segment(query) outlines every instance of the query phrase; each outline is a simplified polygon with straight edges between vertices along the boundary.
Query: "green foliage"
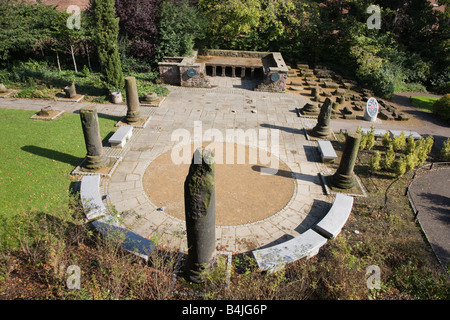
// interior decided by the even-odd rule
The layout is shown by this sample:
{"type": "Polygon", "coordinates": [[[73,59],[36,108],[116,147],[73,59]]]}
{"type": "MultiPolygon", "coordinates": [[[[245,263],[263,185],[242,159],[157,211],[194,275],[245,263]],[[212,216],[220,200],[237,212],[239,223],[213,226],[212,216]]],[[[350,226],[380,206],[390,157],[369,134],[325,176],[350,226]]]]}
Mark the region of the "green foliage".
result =
{"type": "Polygon", "coordinates": [[[447,94],[433,104],[433,114],[441,120],[450,123],[450,94],[447,94]]]}
{"type": "Polygon", "coordinates": [[[188,0],[184,0],[176,3],[169,1],[164,1],[161,6],[160,11],[159,36],[159,45],[157,50],[159,57],[168,56],[183,56],[191,54],[196,40],[204,38],[203,30],[206,24],[196,8],[190,5],[188,0]]]}
{"type": "Polygon", "coordinates": [[[31,5],[22,1],[10,0],[1,0],[0,3],[0,34],[0,63],[8,62],[19,57],[26,57],[32,54],[34,49],[38,48],[43,43],[50,40],[55,25],[55,21],[59,21],[59,12],[52,6],[48,6],[40,4],[35,4],[31,5]]]}
{"type": "Polygon", "coordinates": [[[401,134],[393,139],[393,147],[395,151],[403,151],[406,145],[406,141],[405,132],[401,132],[401,134]]]}
{"type": "Polygon", "coordinates": [[[406,143],[406,147],[405,152],[407,155],[414,153],[416,145],[416,144],[414,139],[411,134],[407,139],[406,143]]]}
{"type": "Polygon", "coordinates": [[[450,161],[450,139],[447,139],[444,143],[442,148],[440,152],[441,157],[443,161],[450,161]]]}
{"type": "Polygon", "coordinates": [[[371,150],[374,146],[376,141],[374,133],[375,132],[374,130],[376,129],[372,128],[371,129],[367,135],[366,149],[369,150],[371,150]]]}
{"type": "Polygon", "coordinates": [[[208,18],[209,22],[207,33],[212,37],[210,40],[210,44],[220,44],[225,39],[230,39],[242,34],[248,34],[252,29],[257,27],[263,14],[263,12],[260,0],[204,0],[198,0],[198,6],[201,12],[208,18]]]}
{"type": "Polygon", "coordinates": [[[395,160],[395,153],[394,148],[392,142],[388,147],[386,152],[385,157],[382,164],[384,169],[387,170],[391,170],[394,162],[395,160]]]}
{"type": "Polygon", "coordinates": [[[370,156],[369,161],[369,167],[370,171],[374,172],[379,170],[381,167],[380,163],[381,159],[381,155],[379,151],[376,151],[370,156]]]}
{"type": "Polygon", "coordinates": [[[387,132],[384,134],[382,142],[383,146],[387,148],[390,144],[391,144],[392,140],[390,137],[390,135],[389,131],[385,131],[387,132]]]}
{"type": "Polygon", "coordinates": [[[110,88],[122,89],[124,85],[124,80],[118,48],[117,41],[118,41],[119,23],[119,19],[115,17],[114,0],[93,0],[92,3],[91,10],[92,18],[94,22],[95,34],[98,55],[105,81],[110,88]]]}
{"type": "Polygon", "coordinates": [[[398,177],[400,177],[404,175],[407,171],[407,162],[405,157],[402,157],[394,161],[394,174],[398,177]]]}
{"type": "Polygon", "coordinates": [[[416,153],[409,153],[411,154],[407,154],[404,161],[405,161],[405,172],[408,172],[412,170],[416,167],[417,160],[417,156],[416,153]]]}

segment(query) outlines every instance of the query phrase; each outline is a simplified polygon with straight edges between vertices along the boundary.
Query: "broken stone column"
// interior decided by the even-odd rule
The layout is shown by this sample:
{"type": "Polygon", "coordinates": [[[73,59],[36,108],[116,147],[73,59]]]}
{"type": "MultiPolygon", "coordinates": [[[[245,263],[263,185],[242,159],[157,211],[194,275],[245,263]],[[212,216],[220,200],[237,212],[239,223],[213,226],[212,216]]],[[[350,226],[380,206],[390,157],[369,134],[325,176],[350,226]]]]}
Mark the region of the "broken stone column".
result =
{"type": "Polygon", "coordinates": [[[2,83],[0,83],[0,93],[6,93],[8,91],[4,84],[2,83]]]}
{"type": "Polygon", "coordinates": [[[66,98],[75,98],[77,94],[76,95],[76,90],[74,82],[72,82],[73,83],[69,86],[66,86],[64,89],[66,96],[66,98]]]}
{"type": "Polygon", "coordinates": [[[202,282],[202,276],[204,272],[212,269],[216,263],[215,236],[215,193],[214,170],[214,156],[212,152],[202,147],[195,151],[184,186],[185,207],[185,211],[188,251],[188,259],[185,270],[188,279],[193,282],[198,283],[202,282]]]}
{"type": "Polygon", "coordinates": [[[354,168],[360,145],[361,135],[356,133],[349,133],[347,136],[342,156],[339,167],[335,174],[331,178],[332,185],[338,188],[345,189],[349,189],[353,188],[356,184],[356,180],[353,172],[354,168]]]}
{"type": "Polygon", "coordinates": [[[126,77],[125,80],[126,93],[127,97],[126,99],[127,105],[127,114],[124,122],[131,123],[135,123],[141,121],[141,116],[139,99],[136,81],[135,77],[126,77]]]}
{"type": "Polygon", "coordinates": [[[85,107],[80,110],[80,115],[83,132],[87,151],[86,161],[84,167],[90,170],[96,170],[107,166],[107,157],[104,155],[101,137],[99,128],[97,111],[95,107],[85,107]]]}
{"type": "Polygon", "coordinates": [[[311,130],[310,134],[315,137],[322,138],[327,138],[329,137],[331,133],[330,126],[330,121],[332,108],[332,104],[331,99],[327,98],[321,108],[320,111],[318,118],[318,122],[315,127],[311,130]]]}

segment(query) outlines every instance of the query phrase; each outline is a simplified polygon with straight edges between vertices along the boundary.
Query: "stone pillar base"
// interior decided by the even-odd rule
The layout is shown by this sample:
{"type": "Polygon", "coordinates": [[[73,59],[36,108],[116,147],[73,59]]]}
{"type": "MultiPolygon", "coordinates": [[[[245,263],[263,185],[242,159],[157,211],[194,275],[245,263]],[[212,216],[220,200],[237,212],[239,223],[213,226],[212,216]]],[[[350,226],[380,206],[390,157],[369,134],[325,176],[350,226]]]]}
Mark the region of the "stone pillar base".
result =
{"type": "Polygon", "coordinates": [[[311,130],[310,135],[314,136],[312,137],[320,138],[324,139],[329,137],[331,134],[331,130],[329,126],[325,126],[327,127],[314,128],[311,130]]]}
{"type": "Polygon", "coordinates": [[[356,179],[353,174],[349,175],[339,174],[341,173],[336,172],[332,177],[331,179],[332,185],[338,188],[343,189],[350,189],[356,186],[356,179]]]}
{"type": "Polygon", "coordinates": [[[141,121],[141,113],[138,109],[138,111],[131,111],[127,112],[126,119],[125,117],[125,122],[130,123],[136,123],[140,121],[141,121]]]}
{"type": "Polygon", "coordinates": [[[106,167],[108,164],[107,158],[103,155],[95,156],[91,156],[87,155],[84,167],[89,170],[97,170],[106,167]]]}

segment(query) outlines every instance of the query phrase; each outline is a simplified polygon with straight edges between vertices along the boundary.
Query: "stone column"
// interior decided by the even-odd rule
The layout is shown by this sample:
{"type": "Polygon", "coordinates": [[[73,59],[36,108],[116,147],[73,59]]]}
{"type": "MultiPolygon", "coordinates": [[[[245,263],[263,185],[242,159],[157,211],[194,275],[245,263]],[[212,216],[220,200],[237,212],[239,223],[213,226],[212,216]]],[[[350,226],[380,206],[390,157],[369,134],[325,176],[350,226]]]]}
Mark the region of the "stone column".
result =
{"type": "Polygon", "coordinates": [[[332,185],[338,188],[345,189],[350,189],[356,185],[356,180],[353,172],[359,149],[361,137],[361,135],[356,133],[349,133],[347,136],[342,156],[339,167],[335,174],[331,178],[332,185]]]}
{"type": "Polygon", "coordinates": [[[312,136],[320,138],[326,138],[330,137],[331,131],[329,126],[330,122],[332,108],[332,104],[331,99],[327,98],[321,108],[320,111],[318,118],[318,122],[316,126],[314,127],[310,133],[312,136]]]}
{"type": "Polygon", "coordinates": [[[217,73],[215,72],[217,72],[216,69],[217,67],[216,66],[212,66],[212,76],[215,77],[217,73]]]}
{"type": "Polygon", "coordinates": [[[320,101],[320,87],[316,86],[317,87],[312,87],[311,91],[311,95],[313,96],[312,100],[318,102],[320,101]]]}
{"type": "Polygon", "coordinates": [[[241,67],[241,78],[244,78],[245,77],[246,69],[245,67],[241,67]]]}
{"type": "Polygon", "coordinates": [[[105,167],[107,163],[107,159],[103,151],[102,141],[101,139],[98,121],[98,116],[97,111],[95,107],[85,107],[80,110],[80,116],[87,152],[86,163],[85,161],[84,167],[90,170],[96,170],[105,167]]]}
{"type": "Polygon", "coordinates": [[[126,77],[125,80],[126,91],[127,99],[126,97],[127,107],[127,114],[124,122],[131,123],[135,123],[141,121],[141,116],[139,99],[136,81],[135,77],[126,77]]]}
{"type": "Polygon", "coordinates": [[[222,72],[221,76],[224,77],[226,76],[226,67],[224,66],[222,66],[222,72]]]}
{"type": "Polygon", "coordinates": [[[76,92],[76,88],[74,82],[72,82],[71,85],[65,87],[64,89],[66,96],[66,98],[75,98],[77,96],[76,92]]]}
{"type": "Polygon", "coordinates": [[[215,235],[215,193],[214,170],[214,156],[211,151],[201,147],[195,151],[184,186],[185,207],[185,211],[188,251],[188,259],[185,270],[187,277],[190,281],[198,283],[202,282],[202,273],[214,268],[216,262],[215,235]]]}
{"type": "Polygon", "coordinates": [[[232,76],[233,78],[236,77],[236,69],[233,65],[231,68],[232,68],[232,76]]]}

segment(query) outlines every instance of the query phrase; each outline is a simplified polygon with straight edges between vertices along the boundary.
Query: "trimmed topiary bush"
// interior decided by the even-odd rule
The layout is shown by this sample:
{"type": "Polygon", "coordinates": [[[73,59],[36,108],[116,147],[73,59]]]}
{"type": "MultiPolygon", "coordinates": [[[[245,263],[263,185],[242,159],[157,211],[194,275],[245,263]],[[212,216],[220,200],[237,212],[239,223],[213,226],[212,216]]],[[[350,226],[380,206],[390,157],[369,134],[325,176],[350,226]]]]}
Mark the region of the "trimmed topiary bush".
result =
{"type": "Polygon", "coordinates": [[[450,123],[450,94],[447,94],[433,104],[433,114],[443,121],[450,123]]]}

